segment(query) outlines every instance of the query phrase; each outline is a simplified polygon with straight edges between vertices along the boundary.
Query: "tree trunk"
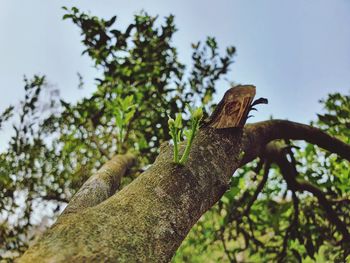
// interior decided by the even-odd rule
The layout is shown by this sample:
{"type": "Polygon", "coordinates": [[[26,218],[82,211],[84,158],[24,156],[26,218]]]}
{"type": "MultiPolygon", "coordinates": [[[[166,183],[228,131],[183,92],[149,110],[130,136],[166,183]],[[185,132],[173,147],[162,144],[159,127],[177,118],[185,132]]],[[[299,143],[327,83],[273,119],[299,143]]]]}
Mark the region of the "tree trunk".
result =
{"type": "Polygon", "coordinates": [[[183,166],[172,163],[172,146],[166,144],[161,147],[159,156],[151,167],[125,188],[98,204],[88,205],[69,213],[63,213],[55,225],[45,233],[43,237],[20,258],[18,262],[166,262],[170,261],[175,252],[187,234],[203,213],[216,203],[228,188],[231,176],[237,168],[257,157],[269,141],[282,138],[304,139],[332,150],[338,146],[335,152],[350,160],[350,147],[314,128],[286,121],[269,121],[247,126],[243,129],[239,128],[219,129],[205,128],[200,130],[193,143],[188,161],[183,166]],[[321,140],[313,138],[316,133],[321,134],[321,140]]]}
{"type": "Polygon", "coordinates": [[[162,146],[160,154],[155,162],[149,169],[121,191],[99,204],[76,213],[64,213],[53,227],[44,234],[43,238],[26,252],[19,262],[110,262],[168,262],[171,258],[191,228],[203,213],[219,200],[228,187],[230,178],[239,163],[240,139],[242,131],[229,130],[222,132],[205,130],[200,132],[194,142],[189,160],[184,166],[172,163],[172,147],[168,145],[162,146]]]}

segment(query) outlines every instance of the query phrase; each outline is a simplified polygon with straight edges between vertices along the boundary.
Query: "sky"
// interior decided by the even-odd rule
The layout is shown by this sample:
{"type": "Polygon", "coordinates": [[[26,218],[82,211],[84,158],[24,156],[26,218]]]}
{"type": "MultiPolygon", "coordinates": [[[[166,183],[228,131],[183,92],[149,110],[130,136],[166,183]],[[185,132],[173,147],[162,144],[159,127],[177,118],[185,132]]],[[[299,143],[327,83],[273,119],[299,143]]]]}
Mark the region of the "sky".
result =
{"type": "MultiPolygon", "coordinates": [[[[257,88],[257,97],[265,97],[269,99],[269,105],[260,105],[253,121],[260,121],[270,117],[286,119],[306,123],[316,118],[316,113],[322,111],[322,105],[317,102],[331,92],[350,93],[350,0],[295,0],[291,1],[271,0],[260,1],[244,0],[179,0],[175,1],[161,0],[126,1],[116,0],[45,1],[41,0],[22,1],[18,0],[0,0],[0,31],[1,35],[0,48],[0,113],[10,104],[15,104],[24,97],[23,76],[31,77],[35,74],[45,74],[49,83],[59,89],[63,99],[73,102],[94,92],[94,79],[98,74],[91,60],[86,56],[82,56],[83,47],[79,30],[72,22],[61,20],[64,13],[61,6],[76,6],[82,11],[106,18],[117,15],[117,27],[124,28],[133,21],[133,15],[143,9],[152,15],[159,15],[160,20],[173,13],[178,30],[174,37],[174,43],[178,48],[180,60],[187,64],[191,61],[191,43],[205,40],[207,36],[215,36],[221,50],[230,45],[234,45],[238,51],[228,79],[243,84],[254,84],[257,88]],[[84,77],[85,89],[78,89],[77,71],[84,77]]],[[[230,85],[226,82],[219,82],[215,101],[219,101],[230,85]]],[[[0,148],[4,146],[10,135],[9,127],[0,133],[0,148]]]]}

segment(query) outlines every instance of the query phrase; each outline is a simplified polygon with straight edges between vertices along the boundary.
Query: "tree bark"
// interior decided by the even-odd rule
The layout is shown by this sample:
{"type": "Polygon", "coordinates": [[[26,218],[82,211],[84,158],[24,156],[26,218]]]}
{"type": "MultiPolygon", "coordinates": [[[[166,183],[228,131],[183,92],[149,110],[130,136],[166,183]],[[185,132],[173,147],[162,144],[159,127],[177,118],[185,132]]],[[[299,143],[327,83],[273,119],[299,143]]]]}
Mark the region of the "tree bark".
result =
{"type": "Polygon", "coordinates": [[[135,160],[135,156],[131,154],[127,154],[123,155],[117,155],[115,156],[101,167],[97,173],[90,177],[73,197],[70,202],[64,210],[63,215],[70,213],[76,213],[85,209],[88,207],[92,207],[100,203],[112,195],[116,192],[120,185],[121,179],[126,172],[126,170],[132,166],[135,160]]]}
{"type": "MultiPolygon", "coordinates": [[[[219,200],[228,188],[231,176],[237,168],[256,158],[267,143],[272,140],[281,138],[304,139],[334,151],[345,157],[350,156],[350,146],[343,143],[317,129],[285,121],[270,121],[246,126],[244,129],[239,128],[219,129],[206,128],[200,129],[193,143],[189,158],[184,166],[172,163],[172,145],[163,145],[160,150],[160,154],[152,166],[129,185],[102,202],[71,213],[64,213],[55,225],[45,233],[43,237],[20,258],[18,262],[156,262],[169,262],[177,249],[192,227],[200,217],[204,213],[219,200]],[[335,142],[342,146],[341,152],[324,141],[335,142]],[[321,142],[313,137],[323,135],[321,142]],[[291,132],[293,128],[295,133],[291,132]]],[[[183,151],[183,145],[179,150],[183,151]]]]}

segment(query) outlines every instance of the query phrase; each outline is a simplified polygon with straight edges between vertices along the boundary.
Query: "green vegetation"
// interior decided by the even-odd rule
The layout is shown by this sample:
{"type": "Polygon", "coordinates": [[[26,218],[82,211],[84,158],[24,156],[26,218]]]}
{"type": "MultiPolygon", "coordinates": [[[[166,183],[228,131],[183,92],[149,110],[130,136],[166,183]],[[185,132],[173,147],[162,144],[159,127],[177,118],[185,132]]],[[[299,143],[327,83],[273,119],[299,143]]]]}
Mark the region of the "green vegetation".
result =
{"type": "Polygon", "coordinates": [[[170,117],[168,120],[169,132],[174,144],[174,162],[180,164],[184,164],[187,160],[189,155],[193,140],[198,130],[199,124],[203,116],[203,111],[201,107],[194,109],[189,109],[191,116],[191,129],[182,130],[182,116],[180,113],[176,114],[175,120],[170,117]],[[181,158],[179,156],[178,146],[181,141],[182,134],[184,134],[186,138],[186,147],[181,158]]]}
{"type": "MultiPolygon", "coordinates": [[[[129,26],[124,29],[116,27],[117,17],[106,20],[81,12],[76,8],[66,9],[64,19],[71,21],[80,29],[85,50],[83,53],[89,56],[97,69],[96,88],[93,94],[74,103],[68,103],[59,97],[59,91],[51,88],[44,76],[36,76],[32,79],[25,79],[25,99],[15,106],[16,110],[11,106],[2,113],[0,123],[13,122],[13,135],[5,151],[0,154],[0,189],[0,209],[1,213],[0,230],[0,256],[5,252],[22,253],[27,247],[30,240],[35,237],[31,235],[41,223],[36,211],[46,211],[47,218],[55,218],[72,196],[94,171],[115,154],[132,150],[138,157],[137,166],[133,167],[123,179],[122,184],[126,185],[138,176],[146,166],[153,163],[162,142],[170,140],[167,117],[180,113],[189,116],[186,104],[205,104],[207,109],[211,108],[215,85],[229,70],[235,51],[234,47],[229,47],[225,53],[219,51],[216,41],[212,38],[193,44],[192,65],[185,66],[178,59],[177,51],[172,42],[176,29],[173,16],[168,16],[161,20],[144,12],[137,14],[129,26]],[[19,199],[26,201],[18,203],[19,199]]],[[[185,126],[190,122],[185,117],[183,121],[185,126]]]]}
{"type": "MultiPolygon", "coordinates": [[[[107,20],[81,12],[77,8],[65,9],[64,19],[69,20],[80,29],[85,54],[89,56],[102,76],[96,79],[96,89],[91,95],[74,103],[68,103],[59,97],[59,92],[48,85],[45,76],[37,76],[24,80],[25,98],[17,105],[7,107],[0,116],[0,129],[8,122],[13,122],[13,134],[6,148],[0,155],[0,244],[0,258],[9,261],[26,250],[30,241],[35,240],[43,215],[53,221],[73,195],[94,171],[114,155],[131,151],[137,156],[138,162],[123,179],[122,186],[127,185],[152,163],[158,154],[161,143],[173,139],[174,145],[174,162],[184,164],[188,158],[192,142],[202,116],[207,116],[214,106],[212,99],[218,81],[226,76],[235,54],[235,47],[228,47],[223,53],[214,38],[208,37],[206,41],[193,44],[192,64],[186,66],[179,61],[176,48],[172,42],[176,29],[173,15],[161,20],[144,12],[137,14],[126,29],[116,28],[117,16],[107,20]],[[184,134],[187,141],[185,151],[180,159],[178,146],[184,134]],[[186,108],[187,104],[205,106],[192,111],[186,108]],[[166,116],[177,116],[174,120],[166,116]],[[183,131],[183,127],[192,127],[183,131]]],[[[203,215],[184,241],[172,261],[176,262],[345,262],[349,252],[349,246],[341,240],[341,234],[335,226],[328,221],[324,208],[312,193],[299,191],[288,184],[279,166],[261,158],[239,169],[232,177],[230,188],[213,208],[203,215]]],[[[290,162],[296,167],[298,183],[308,182],[322,191],[341,221],[350,227],[350,167],[348,162],[311,144],[298,144],[288,141],[279,142],[290,162]]],[[[345,142],[350,144],[350,96],[336,93],[321,101],[325,108],[313,124],[345,142]]]]}
{"type": "MultiPolygon", "coordinates": [[[[231,183],[231,188],[213,208],[204,215],[193,228],[174,257],[174,262],[218,262],[239,259],[244,262],[349,262],[348,246],[338,241],[342,238],[334,225],[330,225],[323,207],[314,195],[290,190],[278,166],[273,164],[267,169],[262,164],[260,159],[238,170],[233,177],[231,183]],[[257,199],[255,195],[258,187],[263,181],[267,170],[267,177],[257,199]],[[297,220],[292,219],[297,214],[297,220]]],[[[349,162],[343,160],[336,155],[325,151],[312,144],[281,142],[295,159],[298,180],[308,182],[322,190],[330,201],[339,218],[348,226],[350,225],[350,198],[349,194],[350,180],[350,167],[349,162]]],[[[331,94],[324,100],[320,101],[324,106],[324,113],[318,115],[318,119],[311,124],[316,126],[349,144],[350,95],[331,94]]]]}

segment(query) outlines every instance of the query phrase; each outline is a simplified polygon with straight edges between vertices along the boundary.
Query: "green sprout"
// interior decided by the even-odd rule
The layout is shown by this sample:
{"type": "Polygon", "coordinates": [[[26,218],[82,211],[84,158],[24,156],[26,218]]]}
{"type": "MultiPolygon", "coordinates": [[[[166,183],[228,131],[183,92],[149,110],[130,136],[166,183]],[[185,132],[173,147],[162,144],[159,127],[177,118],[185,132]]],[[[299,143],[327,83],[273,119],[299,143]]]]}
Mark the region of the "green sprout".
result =
{"type": "Polygon", "coordinates": [[[176,116],[175,120],[173,119],[169,116],[168,124],[169,128],[169,131],[174,143],[174,161],[175,163],[179,163],[178,144],[179,144],[181,140],[182,128],[182,116],[179,112],[176,116]]]}
{"type": "Polygon", "coordinates": [[[203,111],[201,107],[192,110],[190,107],[191,119],[191,129],[183,131],[182,128],[182,116],[179,112],[176,116],[175,120],[169,116],[168,124],[169,128],[169,132],[173,140],[174,144],[174,162],[178,164],[184,164],[188,159],[191,147],[199,126],[199,123],[203,115],[203,111]],[[185,136],[187,140],[186,147],[183,154],[181,158],[179,158],[178,145],[181,140],[182,132],[185,136]]]}
{"type": "Polygon", "coordinates": [[[114,107],[113,109],[117,128],[118,128],[118,132],[116,137],[118,146],[119,152],[121,152],[123,147],[125,138],[126,138],[129,131],[128,130],[128,125],[131,120],[133,117],[136,111],[136,104],[133,104],[134,99],[133,95],[129,95],[131,96],[127,96],[124,98],[117,98],[117,103],[118,107],[114,107]]]}

